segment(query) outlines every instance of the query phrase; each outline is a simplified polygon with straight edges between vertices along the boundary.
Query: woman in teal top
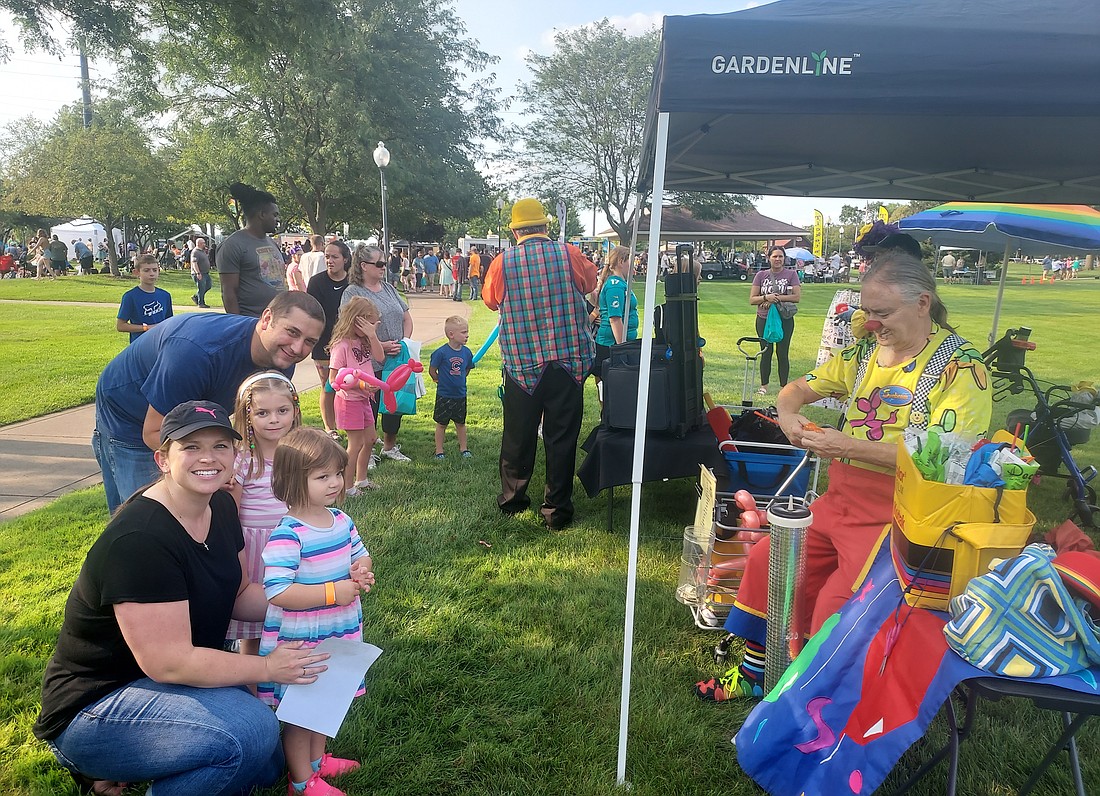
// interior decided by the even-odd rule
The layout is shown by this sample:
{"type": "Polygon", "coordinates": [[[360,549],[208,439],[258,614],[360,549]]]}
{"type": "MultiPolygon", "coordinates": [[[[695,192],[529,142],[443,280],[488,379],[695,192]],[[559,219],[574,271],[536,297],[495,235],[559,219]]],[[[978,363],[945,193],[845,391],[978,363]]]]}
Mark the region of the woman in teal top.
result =
{"type": "Polygon", "coordinates": [[[625,275],[630,259],[630,252],[628,248],[620,246],[614,248],[608,258],[600,278],[600,285],[597,303],[599,316],[599,325],[596,335],[596,356],[593,368],[593,375],[598,385],[602,376],[602,364],[610,355],[610,346],[637,338],[638,320],[636,296],[629,290],[625,275]],[[623,307],[629,293],[629,315],[625,325],[623,318],[623,307]]]}

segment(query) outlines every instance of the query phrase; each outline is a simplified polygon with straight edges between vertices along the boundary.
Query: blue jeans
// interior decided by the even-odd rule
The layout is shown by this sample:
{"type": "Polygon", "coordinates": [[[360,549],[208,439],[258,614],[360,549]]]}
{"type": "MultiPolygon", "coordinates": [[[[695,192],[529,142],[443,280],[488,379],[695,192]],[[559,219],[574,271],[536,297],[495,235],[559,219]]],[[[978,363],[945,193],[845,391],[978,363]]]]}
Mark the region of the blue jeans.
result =
{"type": "Polygon", "coordinates": [[[470,293],[470,301],[476,301],[479,297],[480,277],[469,277],[470,293]]]}
{"type": "Polygon", "coordinates": [[[99,432],[99,423],[93,432],[92,439],[93,452],[102,472],[109,513],[113,515],[118,506],[140,488],[148,485],[160,475],[153,459],[153,452],[143,444],[136,446],[130,443],[112,439],[99,432]]]}
{"type": "Polygon", "coordinates": [[[197,288],[196,296],[198,305],[205,305],[205,296],[212,286],[212,279],[209,273],[199,277],[193,277],[197,288]]]}
{"type": "Polygon", "coordinates": [[[152,781],[152,796],[182,796],[248,793],[252,787],[273,784],[283,773],[284,759],[279,734],[279,724],[272,710],[242,687],[205,688],[160,684],[144,677],[114,692],[78,713],[68,727],[49,745],[61,765],[93,778],[129,782],[152,781]]]}

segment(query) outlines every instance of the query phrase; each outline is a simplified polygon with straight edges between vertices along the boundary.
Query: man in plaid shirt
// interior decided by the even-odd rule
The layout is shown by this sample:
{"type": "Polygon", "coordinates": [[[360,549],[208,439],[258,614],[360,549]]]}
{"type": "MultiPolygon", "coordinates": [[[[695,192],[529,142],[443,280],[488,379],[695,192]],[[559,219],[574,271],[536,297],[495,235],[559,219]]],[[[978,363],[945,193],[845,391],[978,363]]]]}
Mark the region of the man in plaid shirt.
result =
{"type": "Polygon", "coordinates": [[[541,420],[546,462],[544,499],[540,511],[548,528],[556,531],[572,522],[574,511],[572,496],[577,444],[583,413],[583,383],[591,369],[596,353],[584,297],[596,287],[596,268],[577,247],[550,240],[548,233],[549,218],[539,200],[525,197],[513,205],[510,226],[518,244],[497,256],[484,272],[482,298],[487,307],[500,313],[499,339],[504,372],[503,429],[500,459],[501,492],[497,501],[502,513],[517,514],[528,509],[531,501],[526,495],[533,471],[541,420]]]}

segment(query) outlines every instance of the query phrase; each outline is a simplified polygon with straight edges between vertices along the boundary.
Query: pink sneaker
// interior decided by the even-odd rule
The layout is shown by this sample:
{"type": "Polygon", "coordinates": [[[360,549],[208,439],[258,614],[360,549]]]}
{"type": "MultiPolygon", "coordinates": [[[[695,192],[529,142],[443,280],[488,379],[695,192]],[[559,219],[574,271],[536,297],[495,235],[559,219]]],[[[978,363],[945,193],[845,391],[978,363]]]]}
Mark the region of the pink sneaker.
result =
{"type": "Polygon", "coordinates": [[[288,796],[322,796],[347,796],[344,791],[338,789],[330,785],[321,778],[320,772],[316,772],[310,778],[301,794],[295,790],[294,785],[288,782],[288,788],[287,792],[288,796]]]}
{"type": "Polygon", "coordinates": [[[327,753],[323,755],[320,768],[318,772],[321,777],[330,777],[339,776],[356,770],[360,768],[360,763],[354,760],[338,758],[327,753]]]}

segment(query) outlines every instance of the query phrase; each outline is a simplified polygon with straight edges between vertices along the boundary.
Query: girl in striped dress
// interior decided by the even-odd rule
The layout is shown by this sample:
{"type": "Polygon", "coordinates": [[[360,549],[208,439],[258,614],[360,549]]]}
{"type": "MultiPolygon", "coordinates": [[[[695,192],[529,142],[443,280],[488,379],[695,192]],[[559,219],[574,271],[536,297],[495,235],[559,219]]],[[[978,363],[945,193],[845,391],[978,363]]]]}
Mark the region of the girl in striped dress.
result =
{"type": "MultiPolygon", "coordinates": [[[[275,451],[272,488],[276,497],[286,502],[289,511],[273,532],[263,554],[265,566],[264,587],[269,604],[260,645],[260,656],[266,655],[283,642],[297,642],[308,648],[330,637],[362,639],[361,590],[368,590],[374,581],[371,560],[350,517],[329,505],[342,501],[345,492],[344,471],[348,464],[347,451],[317,428],[299,428],[286,436],[275,451]]],[[[343,796],[343,792],[322,780],[358,769],[360,763],[325,754],[325,735],[285,723],[282,741],[289,771],[290,793],[305,793],[309,796],[343,796]]],[[[265,702],[277,707],[286,686],[274,683],[260,683],[258,693],[265,702]]],[[[357,696],[366,692],[361,683],[357,696]]]]}
{"type": "MultiPolygon", "coordinates": [[[[272,465],[276,447],[280,440],[300,425],[299,397],[289,378],[277,371],[264,371],[249,376],[238,389],[233,420],[234,427],[242,438],[242,448],[236,457],[234,478],[231,484],[231,492],[236,500],[243,532],[246,574],[250,583],[262,583],[264,575],[263,550],[274,528],[286,513],[286,504],[274,496],[271,485],[272,465]]],[[[257,655],[263,623],[231,620],[227,634],[228,639],[239,640],[240,653],[257,655]]]]}

